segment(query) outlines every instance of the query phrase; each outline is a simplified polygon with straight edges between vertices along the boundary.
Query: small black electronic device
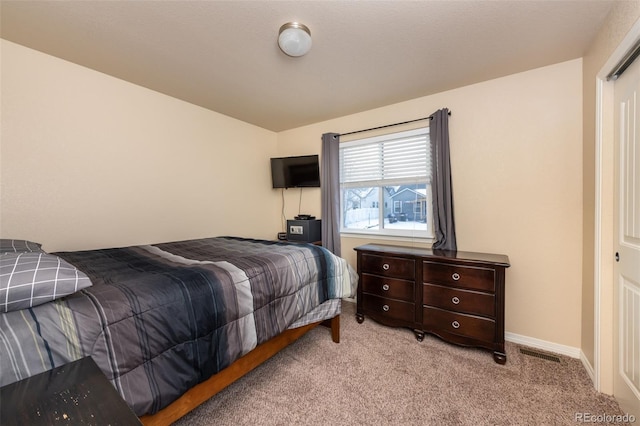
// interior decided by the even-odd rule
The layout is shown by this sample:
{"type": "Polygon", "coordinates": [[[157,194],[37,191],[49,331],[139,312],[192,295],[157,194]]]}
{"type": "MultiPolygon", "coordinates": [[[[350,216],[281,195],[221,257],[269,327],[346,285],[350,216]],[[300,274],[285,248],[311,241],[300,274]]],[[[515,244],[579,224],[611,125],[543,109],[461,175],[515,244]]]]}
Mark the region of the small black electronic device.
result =
{"type": "Polygon", "coordinates": [[[279,232],[277,235],[278,240],[287,240],[287,233],[285,232],[279,232]]]}
{"type": "Polygon", "coordinates": [[[299,220],[314,220],[316,219],[315,216],[310,215],[306,214],[301,214],[294,217],[296,218],[294,219],[299,220]]]}

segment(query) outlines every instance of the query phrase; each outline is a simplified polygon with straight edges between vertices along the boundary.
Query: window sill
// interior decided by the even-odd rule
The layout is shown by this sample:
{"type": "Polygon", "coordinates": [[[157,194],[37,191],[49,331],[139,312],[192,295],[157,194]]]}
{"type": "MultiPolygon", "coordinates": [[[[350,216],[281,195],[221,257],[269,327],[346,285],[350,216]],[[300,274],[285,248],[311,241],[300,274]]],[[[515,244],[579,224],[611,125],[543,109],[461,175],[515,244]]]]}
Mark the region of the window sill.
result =
{"type": "Polygon", "coordinates": [[[386,235],[367,233],[349,232],[343,231],[339,234],[341,238],[364,239],[387,241],[406,242],[417,242],[421,244],[427,244],[432,245],[434,241],[433,237],[404,236],[390,235],[386,235]]]}

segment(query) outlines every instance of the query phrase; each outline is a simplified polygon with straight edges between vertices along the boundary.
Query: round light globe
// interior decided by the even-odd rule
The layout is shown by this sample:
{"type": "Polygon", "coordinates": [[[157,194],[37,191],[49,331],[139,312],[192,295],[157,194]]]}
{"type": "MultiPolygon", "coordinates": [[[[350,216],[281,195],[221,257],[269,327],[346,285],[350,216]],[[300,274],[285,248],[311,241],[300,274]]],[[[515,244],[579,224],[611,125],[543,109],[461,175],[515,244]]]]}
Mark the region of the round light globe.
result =
{"type": "Polygon", "coordinates": [[[281,50],[286,54],[293,57],[297,57],[302,56],[309,52],[312,42],[309,29],[303,25],[295,22],[285,24],[281,27],[278,39],[278,43],[281,50]]]}

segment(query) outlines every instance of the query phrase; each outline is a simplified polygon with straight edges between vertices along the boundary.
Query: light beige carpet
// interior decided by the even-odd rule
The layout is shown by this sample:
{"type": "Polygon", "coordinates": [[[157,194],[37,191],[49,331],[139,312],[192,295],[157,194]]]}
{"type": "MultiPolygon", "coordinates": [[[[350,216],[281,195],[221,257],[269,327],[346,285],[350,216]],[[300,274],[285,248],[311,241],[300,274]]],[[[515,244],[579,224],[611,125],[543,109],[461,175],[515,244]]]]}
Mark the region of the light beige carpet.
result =
{"type": "Polygon", "coordinates": [[[318,327],[267,362],[180,420],[176,425],[501,425],[577,425],[576,415],[612,415],[623,414],[612,397],[596,392],[580,360],[560,356],[559,363],[521,353],[518,345],[507,343],[507,362],[504,366],[494,363],[491,352],[454,346],[428,335],[423,342],[418,342],[410,330],[385,327],[367,318],[363,324],[358,324],[354,319],[355,306],[345,301],[343,307],[340,344],[332,343],[328,329],[318,327]]]}

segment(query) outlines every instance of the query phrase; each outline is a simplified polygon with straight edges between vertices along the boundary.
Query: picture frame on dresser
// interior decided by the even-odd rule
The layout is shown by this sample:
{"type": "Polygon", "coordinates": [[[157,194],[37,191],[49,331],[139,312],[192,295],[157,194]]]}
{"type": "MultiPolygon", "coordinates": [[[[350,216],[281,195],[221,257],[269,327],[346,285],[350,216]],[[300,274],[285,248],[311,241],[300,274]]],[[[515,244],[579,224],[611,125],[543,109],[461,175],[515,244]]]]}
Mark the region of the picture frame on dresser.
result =
{"type": "Polygon", "coordinates": [[[413,330],[418,341],[422,341],[426,333],[432,334],[447,342],[463,346],[483,348],[493,352],[494,361],[503,365],[507,359],[504,345],[505,271],[510,265],[508,256],[500,254],[439,250],[377,244],[368,244],[354,248],[357,253],[357,267],[360,280],[357,292],[356,320],[361,324],[367,316],[384,325],[395,327],[405,327],[413,330]]]}

